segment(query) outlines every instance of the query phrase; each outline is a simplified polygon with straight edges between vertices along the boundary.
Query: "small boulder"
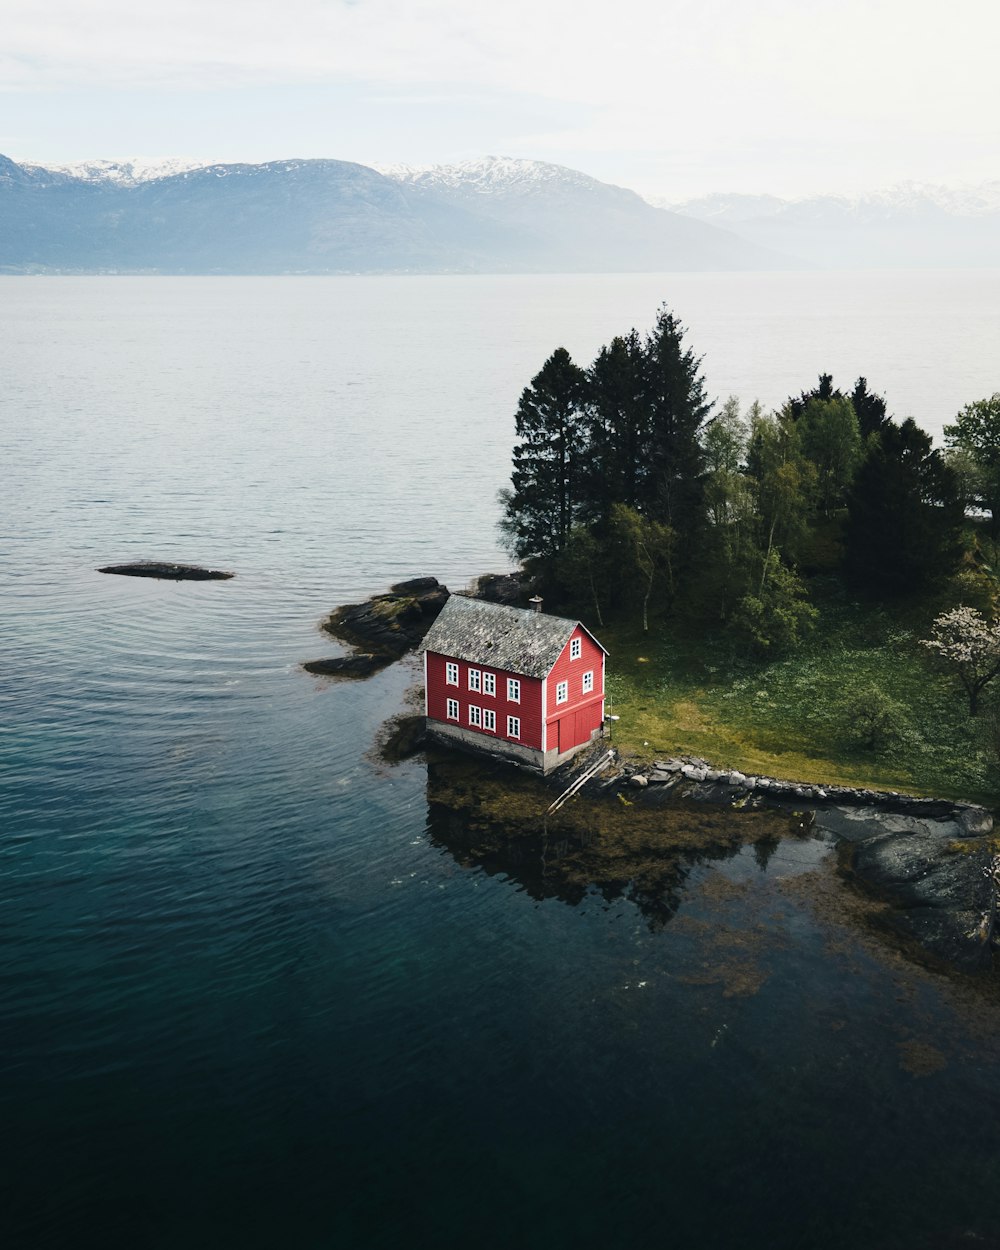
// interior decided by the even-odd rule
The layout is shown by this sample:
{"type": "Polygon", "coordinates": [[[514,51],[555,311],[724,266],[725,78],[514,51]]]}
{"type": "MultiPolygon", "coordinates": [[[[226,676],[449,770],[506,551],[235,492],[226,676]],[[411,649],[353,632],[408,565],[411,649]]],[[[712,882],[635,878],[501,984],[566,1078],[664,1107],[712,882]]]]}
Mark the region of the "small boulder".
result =
{"type": "Polygon", "coordinates": [[[389,589],[393,595],[412,597],[420,596],[440,588],[438,579],[431,577],[418,577],[402,581],[392,585],[389,589]]]}
{"type": "Polygon", "coordinates": [[[994,825],[993,817],[989,811],[979,807],[969,807],[959,811],[958,820],[963,830],[970,835],[982,835],[992,832],[994,825]]]}

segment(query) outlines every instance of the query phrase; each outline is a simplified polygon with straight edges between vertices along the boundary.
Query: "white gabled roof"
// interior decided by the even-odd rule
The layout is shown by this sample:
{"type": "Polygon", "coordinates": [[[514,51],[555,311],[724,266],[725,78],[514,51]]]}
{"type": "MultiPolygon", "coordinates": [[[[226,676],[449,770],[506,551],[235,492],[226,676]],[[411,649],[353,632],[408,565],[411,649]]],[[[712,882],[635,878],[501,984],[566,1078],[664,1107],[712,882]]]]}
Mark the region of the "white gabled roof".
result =
{"type": "Polygon", "coordinates": [[[540,679],[548,675],[580,622],[573,620],[452,594],[419,648],[471,663],[501,669],[540,679]]]}

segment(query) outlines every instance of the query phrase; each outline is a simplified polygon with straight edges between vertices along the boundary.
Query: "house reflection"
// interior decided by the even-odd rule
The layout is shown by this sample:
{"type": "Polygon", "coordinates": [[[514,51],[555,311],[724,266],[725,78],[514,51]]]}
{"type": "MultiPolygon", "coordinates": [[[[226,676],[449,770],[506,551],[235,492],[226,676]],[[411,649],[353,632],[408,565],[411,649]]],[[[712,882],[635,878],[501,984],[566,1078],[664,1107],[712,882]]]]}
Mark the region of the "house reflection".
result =
{"type": "Polygon", "coordinates": [[[654,806],[618,796],[573,800],[552,817],[545,814],[555,793],[536,779],[503,766],[440,755],[427,760],[427,826],[430,839],[463,866],[506,877],[535,900],[558,899],[574,907],[596,892],[609,903],[626,899],[638,907],[653,930],[667,925],[680,906],[689,874],[699,865],[731,858],[749,844],[762,871],[779,840],[794,832],[788,814],[771,811],[738,812],[726,807],[680,801],[654,806]]]}

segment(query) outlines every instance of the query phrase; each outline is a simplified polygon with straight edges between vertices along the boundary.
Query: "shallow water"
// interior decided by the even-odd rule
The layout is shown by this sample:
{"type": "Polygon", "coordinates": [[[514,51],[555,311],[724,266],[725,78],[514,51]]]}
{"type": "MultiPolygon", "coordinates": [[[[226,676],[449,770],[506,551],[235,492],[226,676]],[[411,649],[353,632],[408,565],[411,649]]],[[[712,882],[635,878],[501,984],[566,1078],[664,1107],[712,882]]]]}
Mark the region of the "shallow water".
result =
{"type": "MultiPolygon", "coordinates": [[[[12,1246],[593,1246],[655,1241],[681,1246],[937,1246],[975,1232],[988,1244],[1000,1212],[994,1112],[1000,1092],[995,1006],[915,967],[864,931],[864,912],[838,884],[828,843],[795,839],[685,856],[661,883],[558,881],[559,847],[477,855],[478,833],[461,816],[443,821],[422,760],[387,769],[371,760],[370,744],[418,674],[404,662],[359,685],[306,676],[298,664],[334,650],[315,624],[329,608],[412,574],[434,573],[455,585],[505,560],[495,541],[495,493],[507,472],[516,392],[561,338],[582,357],[665,295],[704,339],[741,343],[717,378],[752,344],[795,336],[793,357],[820,353],[804,327],[847,294],[837,275],[792,317],[785,275],[750,286],[746,275],[697,279],[7,280],[0,287],[4,336],[0,727],[0,1094],[10,1194],[0,1215],[12,1246]],[[232,582],[172,583],[98,575],[98,565],[148,556],[234,569],[232,582]]],[[[921,341],[910,276],[883,298],[908,314],[910,348],[927,342],[941,285],[925,287],[921,341]]],[[[958,364],[938,371],[939,408],[993,389],[958,364]]],[[[965,307],[995,308],[996,288],[971,275],[965,307]]]]}

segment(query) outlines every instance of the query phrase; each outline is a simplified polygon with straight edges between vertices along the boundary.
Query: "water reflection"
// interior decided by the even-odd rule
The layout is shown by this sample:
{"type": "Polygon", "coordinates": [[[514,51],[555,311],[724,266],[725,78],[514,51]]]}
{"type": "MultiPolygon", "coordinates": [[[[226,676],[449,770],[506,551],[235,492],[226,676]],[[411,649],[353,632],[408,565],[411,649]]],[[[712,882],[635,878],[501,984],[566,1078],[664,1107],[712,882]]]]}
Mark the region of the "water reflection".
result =
{"type": "MultiPolygon", "coordinates": [[[[737,879],[753,864],[756,872],[766,872],[780,846],[791,838],[799,847],[813,840],[804,838],[799,821],[788,813],[773,811],[736,812],[728,808],[678,801],[659,807],[620,796],[601,801],[573,800],[553,815],[544,814],[555,794],[537,779],[504,766],[439,755],[429,759],[427,772],[428,832],[433,843],[448,852],[460,865],[507,877],[535,900],[556,898],[574,907],[596,894],[608,904],[623,899],[636,905],[654,932],[664,928],[677,913],[693,870],[710,862],[737,879]]],[[[798,857],[815,865],[816,853],[798,857]]]]}

